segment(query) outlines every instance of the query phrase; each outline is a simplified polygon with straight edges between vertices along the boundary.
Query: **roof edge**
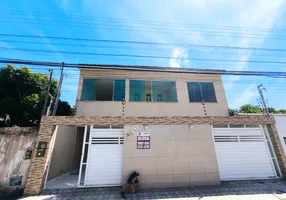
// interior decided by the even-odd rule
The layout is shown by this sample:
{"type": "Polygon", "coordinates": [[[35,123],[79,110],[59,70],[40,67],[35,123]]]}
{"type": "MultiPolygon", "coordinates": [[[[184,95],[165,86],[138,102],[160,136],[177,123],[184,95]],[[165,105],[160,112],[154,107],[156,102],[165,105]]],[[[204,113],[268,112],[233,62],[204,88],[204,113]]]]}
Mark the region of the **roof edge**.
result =
{"type": "Polygon", "coordinates": [[[143,66],[137,65],[121,65],[95,64],[79,64],[79,68],[90,69],[99,69],[116,70],[120,70],[139,71],[149,71],[160,72],[179,73],[184,73],[203,74],[213,74],[222,75],[227,70],[222,70],[204,69],[184,68],[174,68],[170,67],[154,66],[147,66],[141,65],[143,66]]]}

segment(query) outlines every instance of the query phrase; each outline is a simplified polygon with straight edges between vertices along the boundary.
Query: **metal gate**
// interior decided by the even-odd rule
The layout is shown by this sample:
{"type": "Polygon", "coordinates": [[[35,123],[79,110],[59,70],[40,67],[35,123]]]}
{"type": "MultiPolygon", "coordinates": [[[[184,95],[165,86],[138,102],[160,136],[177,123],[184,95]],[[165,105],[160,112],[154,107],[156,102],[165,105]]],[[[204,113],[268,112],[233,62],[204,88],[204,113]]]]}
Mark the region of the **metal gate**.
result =
{"type": "Polygon", "coordinates": [[[90,127],[89,132],[85,134],[85,149],[89,149],[86,152],[83,148],[81,170],[79,181],[79,186],[90,187],[97,187],[120,186],[122,183],[122,169],[123,151],[124,133],[123,129],[113,128],[112,127],[106,128],[98,128],[90,127]],[[84,175],[83,180],[80,180],[84,175]]]}
{"type": "Polygon", "coordinates": [[[216,154],[218,163],[220,178],[222,180],[239,180],[262,179],[277,178],[277,173],[275,167],[275,157],[270,151],[272,147],[268,144],[262,126],[258,126],[253,128],[248,128],[244,125],[240,128],[231,128],[228,124],[228,128],[213,128],[213,134],[216,154]]]}

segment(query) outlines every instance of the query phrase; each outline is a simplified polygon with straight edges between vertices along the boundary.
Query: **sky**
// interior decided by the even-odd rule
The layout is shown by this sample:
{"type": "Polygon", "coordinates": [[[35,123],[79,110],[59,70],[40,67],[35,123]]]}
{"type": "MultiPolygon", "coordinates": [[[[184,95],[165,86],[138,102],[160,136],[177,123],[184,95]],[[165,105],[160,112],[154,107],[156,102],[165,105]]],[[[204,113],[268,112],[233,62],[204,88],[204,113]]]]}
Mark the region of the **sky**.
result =
{"type": "MultiPolygon", "coordinates": [[[[152,65],[178,68],[182,67],[206,69],[213,69],[286,72],[286,64],[276,64],[270,62],[286,62],[286,51],[276,51],[264,49],[286,49],[286,11],[286,0],[192,0],[146,0],[142,1],[126,0],[115,0],[111,1],[97,0],[58,0],[40,1],[36,0],[22,1],[0,0],[0,58],[24,59],[31,60],[76,63],[144,65],[152,65]],[[152,58],[132,57],[129,55],[142,55],[155,56],[152,58]],[[222,48],[217,46],[229,46],[240,47],[240,49],[222,48]],[[133,41],[132,43],[120,42],[115,41],[133,41]],[[57,39],[51,37],[61,37],[66,39],[57,39]],[[11,34],[22,35],[22,36],[11,36],[11,34]],[[25,36],[38,36],[37,38],[25,36]],[[89,40],[77,40],[83,38],[89,40]]],[[[222,76],[228,102],[230,108],[237,108],[246,103],[257,105],[258,94],[257,85],[261,84],[266,88],[264,94],[269,106],[279,109],[286,108],[286,82],[285,78],[237,76],[222,76]]],[[[62,91],[61,99],[75,105],[76,98],[79,70],[74,68],[66,68],[62,91]]],[[[29,66],[32,71],[47,74],[50,67],[42,66],[29,66]]],[[[55,67],[53,78],[59,79],[59,67],[55,67]]]]}

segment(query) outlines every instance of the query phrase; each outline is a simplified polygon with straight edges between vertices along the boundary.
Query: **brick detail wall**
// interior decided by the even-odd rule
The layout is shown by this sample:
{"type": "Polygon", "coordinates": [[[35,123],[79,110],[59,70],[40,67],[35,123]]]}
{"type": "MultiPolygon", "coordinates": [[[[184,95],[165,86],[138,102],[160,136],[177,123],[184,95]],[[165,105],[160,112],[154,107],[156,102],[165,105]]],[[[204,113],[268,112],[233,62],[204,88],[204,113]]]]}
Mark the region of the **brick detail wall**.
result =
{"type": "Polygon", "coordinates": [[[31,163],[29,170],[28,176],[25,187],[25,193],[28,194],[39,194],[42,190],[44,183],[46,172],[48,161],[50,156],[49,151],[49,147],[51,139],[54,129],[54,125],[50,124],[49,124],[48,120],[42,120],[41,123],[37,140],[36,141],[35,149],[33,152],[31,163]],[[36,154],[39,141],[46,142],[48,142],[46,153],[44,157],[36,157],[36,154]]]}
{"type": "Polygon", "coordinates": [[[271,137],[276,154],[281,168],[285,176],[286,166],[286,158],[279,139],[275,125],[275,121],[272,117],[262,116],[242,116],[220,117],[219,116],[213,117],[210,116],[206,117],[188,117],[190,116],[182,117],[178,116],[172,117],[127,117],[123,116],[113,117],[109,116],[105,117],[91,116],[49,116],[47,117],[43,117],[41,121],[40,128],[37,140],[36,147],[40,141],[48,142],[48,148],[44,157],[36,157],[36,151],[34,151],[26,185],[24,192],[26,194],[39,194],[42,190],[48,163],[48,158],[50,157],[49,146],[52,136],[55,125],[87,126],[85,125],[134,125],[138,124],[157,125],[177,125],[216,124],[261,124],[268,125],[269,133],[271,137]]]}
{"type": "Polygon", "coordinates": [[[278,134],[275,124],[270,124],[266,126],[268,127],[267,128],[272,142],[273,148],[274,150],[280,167],[283,178],[286,179],[286,158],[285,153],[282,146],[281,141],[278,134]]]}

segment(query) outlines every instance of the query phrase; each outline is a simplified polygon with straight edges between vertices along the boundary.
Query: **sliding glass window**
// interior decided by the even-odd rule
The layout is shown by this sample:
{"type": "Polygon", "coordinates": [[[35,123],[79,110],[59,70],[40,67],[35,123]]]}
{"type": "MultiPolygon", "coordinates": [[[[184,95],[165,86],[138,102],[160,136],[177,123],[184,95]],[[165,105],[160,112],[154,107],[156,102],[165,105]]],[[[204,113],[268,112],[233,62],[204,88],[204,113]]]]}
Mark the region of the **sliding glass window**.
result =
{"type": "Polygon", "coordinates": [[[209,82],[188,82],[187,84],[188,88],[189,98],[190,102],[217,102],[214,88],[213,83],[209,82]]]}
{"type": "Polygon", "coordinates": [[[130,101],[161,102],[177,102],[177,97],[176,86],[175,82],[169,81],[154,81],[134,80],[130,80],[130,101]]]}
{"type": "Polygon", "coordinates": [[[101,79],[84,79],[83,84],[81,99],[81,100],[98,101],[123,101],[125,97],[125,80],[121,80],[101,79]]]}

